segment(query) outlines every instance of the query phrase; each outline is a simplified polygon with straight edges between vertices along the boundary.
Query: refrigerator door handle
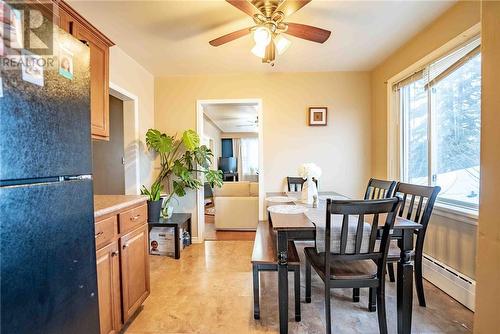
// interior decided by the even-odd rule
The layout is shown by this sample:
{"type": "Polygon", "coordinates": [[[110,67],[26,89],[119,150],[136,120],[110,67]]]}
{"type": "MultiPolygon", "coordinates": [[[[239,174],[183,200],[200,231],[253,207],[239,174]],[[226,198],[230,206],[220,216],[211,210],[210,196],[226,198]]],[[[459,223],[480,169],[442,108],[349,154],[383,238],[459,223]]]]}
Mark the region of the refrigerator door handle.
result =
{"type": "Polygon", "coordinates": [[[67,181],[84,180],[91,180],[92,178],[92,176],[90,175],[78,175],[74,176],[64,176],[60,177],[60,181],[67,181]]]}

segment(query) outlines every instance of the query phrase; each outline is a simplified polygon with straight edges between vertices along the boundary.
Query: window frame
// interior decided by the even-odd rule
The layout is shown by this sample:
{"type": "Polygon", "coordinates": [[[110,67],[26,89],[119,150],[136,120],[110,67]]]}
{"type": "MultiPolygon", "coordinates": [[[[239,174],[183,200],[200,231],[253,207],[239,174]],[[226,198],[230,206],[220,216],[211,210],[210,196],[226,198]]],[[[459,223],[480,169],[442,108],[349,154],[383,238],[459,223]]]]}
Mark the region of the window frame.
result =
{"type": "MultiPolygon", "coordinates": [[[[402,162],[403,135],[402,116],[400,112],[399,99],[399,92],[396,94],[393,90],[393,86],[399,82],[422,70],[427,66],[432,63],[460,48],[472,40],[480,35],[480,24],[476,24],[470,28],[417,61],[412,65],[390,78],[385,82],[386,86],[387,104],[387,124],[388,128],[387,135],[387,176],[391,179],[401,180],[403,175],[402,162]]],[[[457,206],[453,206],[440,201],[436,201],[434,214],[453,219],[473,225],[477,225],[478,217],[478,210],[457,206]]],[[[428,154],[431,154],[430,149],[428,154]]]]}

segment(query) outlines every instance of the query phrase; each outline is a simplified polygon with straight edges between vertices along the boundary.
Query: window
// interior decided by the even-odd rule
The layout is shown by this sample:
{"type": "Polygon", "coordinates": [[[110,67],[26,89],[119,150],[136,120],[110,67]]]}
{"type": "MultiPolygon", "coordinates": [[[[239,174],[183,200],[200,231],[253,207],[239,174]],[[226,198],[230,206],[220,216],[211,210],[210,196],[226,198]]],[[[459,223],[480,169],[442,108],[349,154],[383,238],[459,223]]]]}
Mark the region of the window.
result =
{"type": "Polygon", "coordinates": [[[447,204],[477,210],[479,201],[480,127],[481,67],[480,40],[476,38],[460,48],[440,59],[430,64],[420,71],[394,85],[394,90],[399,103],[401,122],[401,175],[403,181],[416,184],[429,185],[438,185],[442,188],[437,201],[447,204]]]}
{"type": "Polygon", "coordinates": [[[241,138],[241,156],[242,162],[243,178],[246,175],[258,175],[258,138],[241,138]]]}

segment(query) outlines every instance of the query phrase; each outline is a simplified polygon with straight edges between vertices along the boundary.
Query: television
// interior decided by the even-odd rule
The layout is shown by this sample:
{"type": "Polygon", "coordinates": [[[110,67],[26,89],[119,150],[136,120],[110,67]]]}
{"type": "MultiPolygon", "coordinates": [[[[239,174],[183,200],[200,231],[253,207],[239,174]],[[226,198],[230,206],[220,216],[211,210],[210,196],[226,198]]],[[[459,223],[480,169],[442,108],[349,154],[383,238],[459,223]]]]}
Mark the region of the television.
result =
{"type": "Polygon", "coordinates": [[[222,173],[230,173],[237,172],[237,159],[234,157],[229,157],[223,158],[225,157],[219,157],[218,164],[218,169],[222,171],[224,172],[222,173]]]}

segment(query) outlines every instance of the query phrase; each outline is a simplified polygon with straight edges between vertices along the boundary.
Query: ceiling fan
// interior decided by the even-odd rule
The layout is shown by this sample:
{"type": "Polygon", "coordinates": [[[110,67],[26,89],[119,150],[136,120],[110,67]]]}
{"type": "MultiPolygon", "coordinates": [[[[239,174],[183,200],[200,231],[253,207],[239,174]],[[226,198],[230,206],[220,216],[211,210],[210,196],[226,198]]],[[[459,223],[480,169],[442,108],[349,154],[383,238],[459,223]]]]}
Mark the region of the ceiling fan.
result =
{"type": "Polygon", "coordinates": [[[262,59],[262,63],[273,63],[276,57],[276,53],[280,55],[285,52],[291,43],[283,34],[291,35],[303,39],[319,43],[323,43],[330,37],[331,31],[307,25],[297,23],[285,22],[286,18],[308,4],[312,0],[225,0],[230,4],[252,17],[256,25],[248,28],[238,30],[210,41],[209,44],[216,47],[224,44],[252,33],[255,41],[255,45],[250,52],[262,59]]]}
{"type": "Polygon", "coordinates": [[[239,124],[235,126],[237,127],[257,127],[259,122],[258,117],[258,116],[254,119],[256,120],[247,119],[243,121],[247,124],[239,124]]]}

